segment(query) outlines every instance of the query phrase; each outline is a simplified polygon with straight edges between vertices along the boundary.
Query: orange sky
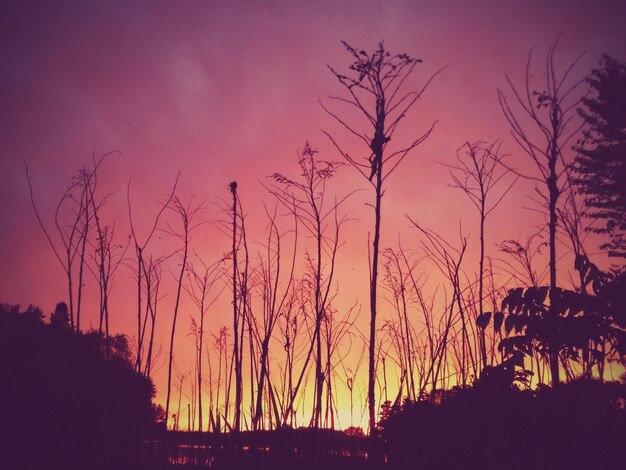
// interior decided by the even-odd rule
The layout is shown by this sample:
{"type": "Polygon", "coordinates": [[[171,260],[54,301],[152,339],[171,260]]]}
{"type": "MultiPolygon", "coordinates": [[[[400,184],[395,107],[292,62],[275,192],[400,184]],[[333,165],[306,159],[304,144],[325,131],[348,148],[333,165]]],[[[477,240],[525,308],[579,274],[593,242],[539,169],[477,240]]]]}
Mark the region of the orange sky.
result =
{"type": "MultiPolygon", "coordinates": [[[[397,138],[425,130],[434,120],[439,120],[432,137],[413,154],[391,181],[384,202],[383,246],[395,246],[399,236],[406,247],[415,247],[418,237],[404,217],[404,213],[455,241],[460,219],[467,234],[477,235],[475,212],[460,192],[448,188],[447,170],[435,162],[452,162],[456,149],[466,141],[503,139],[503,148],[520,167],[526,166],[509,133],[497,100],[496,89],[506,87],[505,72],[520,84],[529,48],[537,46],[537,65],[559,33],[563,33],[557,53],[557,65],[565,65],[583,50],[587,51],[575,75],[581,77],[597,64],[603,51],[624,60],[626,49],[626,6],[620,1],[457,1],[302,1],[86,2],[68,1],[6,2],[0,11],[0,45],[4,65],[0,80],[0,104],[4,117],[0,132],[0,209],[3,225],[0,235],[0,302],[38,305],[48,314],[65,295],[64,277],[39,228],[29,202],[23,162],[31,168],[38,204],[47,221],[72,174],[95,154],[121,150],[105,164],[101,176],[103,191],[113,193],[105,213],[109,222],[115,219],[120,240],[129,235],[125,194],[129,178],[138,227],[144,229],[180,170],[179,196],[186,201],[191,195],[210,201],[203,216],[209,221],[222,217],[212,202],[228,197],[227,183],[237,179],[253,241],[263,241],[263,200],[270,201],[258,181],[275,172],[296,174],[296,155],[307,140],[327,159],[339,159],[321,129],[345,137],[317,102],[342,91],[325,65],[343,69],[350,61],[339,40],[371,50],[381,38],[392,52],[405,52],[422,59],[410,84],[415,89],[437,70],[447,66],[408,117],[397,138]]],[[[365,326],[367,308],[367,235],[372,225],[369,191],[355,195],[343,211],[355,220],[347,224],[340,256],[340,305],[351,305],[356,298],[363,305],[362,321],[365,326]]],[[[504,239],[524,239],[542,219],[524,208],[533,185],[521,182],[489,220],[488,249],[504,239]]],[[[114,280],[112,330],[135,334],[131,272],[123,268],[114,280]]],[[[229,240],[207,225],[194,236],[194,249],[212,261],[228,250],[229,240]]],[[[180,318],[176,362],[181,371],[190,368],[192,349],[187,335],[192,306],[186,301],[180,318]]],[[[347,167],[341,170],[330,190],[342,194],[365,185],[347,167]]],[[[171,288],[162,308],[158,337],[163,347],[161,366],[167,353],[166,335],[173,292],[171,288]]],[[[230,322],[227,306],[211,314],[210,331],[230,322]]],[[[159,402],[164,400],[165,366],[155,374],[159,402]]],[[[164,235],[154,248],[166,250],[172,245],[164,235]]],[[[476,241],[470,238],[469,262],[476,259],[476,241]]],[[[96,316],[86,312],[86,323],[97,326],[96,316]]],[[[341,426],[348,425],[344,406],[341,426]]]]}

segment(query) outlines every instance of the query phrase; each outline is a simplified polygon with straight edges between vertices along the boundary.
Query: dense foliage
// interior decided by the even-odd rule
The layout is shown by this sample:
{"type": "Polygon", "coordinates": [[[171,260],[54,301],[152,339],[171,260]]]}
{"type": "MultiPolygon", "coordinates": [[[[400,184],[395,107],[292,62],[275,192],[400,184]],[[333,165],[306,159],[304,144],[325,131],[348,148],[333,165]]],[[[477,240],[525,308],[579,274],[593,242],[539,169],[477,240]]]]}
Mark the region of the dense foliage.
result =
{"type": "Polygon", "coordinates": [[[505,359],[495,367],[487,367],[472,387],[456,387],[449,391],[437,390],[414,401],[406,400],[403,405],[384,403],[379,431],[386,444],[390,468],[415,468],[459,469],[464,468],[550,469],[615,468],[626,464],[626,384],[592,379],[592,369],[603,370],[606,361],[623,360],[626,353],[624,290],[626,273],[603,273],[584,257],[576,260],[576,268],[581,272],[584,286],[579,292],[559,288],[549,297],[549,286],[510,289],[499,312],[486,312],[477,318],[477,326],[485,330],[490,324],[501,339],[498,347],[505,359]],[[533,373],[523,367],[536,355],[544,357],[551,351],[556,352],[567,375],[578,376],[577,365],[582,364],[582,377],[554,388],[541,385],[536,391],[529,388],[533,373]],[[552,309],[545,303],[549,300],[556,302],[552,309]]]}
{"type": "Polygon", "coordinates": [[[459,388],[433,395],[416,402],[407,402],[397,410],[389,409],[387,415],[381,422],[381,434],[387,445],[389,467],[394,469],[423,468],[434,468],[442,470],[469,468],[494,469],[564,469],[621,468],[626,462],[626,414],[624,407],[626,396],[626,384],[580,379],[553,389],[544,386],[536,391],[521,390],[487,374],[471,388],[459,388]]]}
{"type": "Polygon", "coordinates": [[[556,287],[552,292],[549,286],[544,286],[510,289],[502,302],[501,312],[486,312],[476,318],[477,326],[484,330],[492,323],[494,332],[501,338],[497,348],[507,358],[501,365],[506,366],[508,360],[512,365],[524,366],[524,357],[531,358],[535,355],[546,357],[551,352],[557,353],[568,377],[575,377],[577,366],[582,366],[582,376],[591,378],[594,367],[599,371],[603,370],[606,361],[623,361],[626,356],[626,308],[623,292],[626,287],[626,271],[605,273],[601,271],[583,255],[576,258],[576,269],[580,272],[583,286],[580,290],[569,290],[556,287]]]}
{"type": "Polygon", "coordinates": [[[574,165],[576,177],[574,181],[580,191],[585,197],[585,201],[590,210],[590,216],[601,222],[594,229],[597,233],[608,234],[611,240],[602,246],[611,256],[626,257],[626,111],[626,64],[606,55],[602,59],[602,67],[594,70],[588,80],[592,95],[582,100],[586,108],[579,110],[587,125],[584,137],[578,149],[579,154],[574,165]]]}
{"type": "Polygon", "coordinates": [[[67,307],[60,303],[49,324],[44,323],[42,312],[33,306],[20,313],[18,306],[0,305],[0,376],[3,382],[0,391],[0,401],[3,405],[3,444],[12,451],[2,453],[4,468],[117,468],[136,468],[142,440],[153,427],[155,413],[151,401],[154,392],[152,382],[134,371],[129,361],[129,349],[125,336],[113,336],[107,340],[95,333],[79,334],[71,331],[67,322],[67,307]]]}

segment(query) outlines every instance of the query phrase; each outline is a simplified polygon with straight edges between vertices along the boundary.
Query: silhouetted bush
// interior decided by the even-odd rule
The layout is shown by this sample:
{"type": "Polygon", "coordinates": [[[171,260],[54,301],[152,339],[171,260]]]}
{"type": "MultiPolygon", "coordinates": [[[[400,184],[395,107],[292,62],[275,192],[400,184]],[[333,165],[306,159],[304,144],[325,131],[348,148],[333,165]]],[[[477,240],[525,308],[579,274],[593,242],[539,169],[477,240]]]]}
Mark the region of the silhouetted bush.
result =
{"type": "Polygon", "coordinates": [[[64,325],[63,309],[58,306],[51,325],[43,323],[41,310],[31,307],[20,313],[18,306],[0,305],[0,402],[4,408],[2,441],[7,450],[0,458],[0,468],[49,469],[57,468],[112,469],[137,468],[143,439],[152,431],[155,413],[151,401],[154,391],[151,381],[133,370],[126,338],[122,336],[111,337],[108,341],[96,333],[75,333],[64,325]]]}
{"type": "Polygon", "coordinates": [[[471,388],[457,388],[444,393],[438,405],[431,399],[404,403],[400,410],[391,413],[380,424],[381,436],[386,442],[390,468],[399,469],[411,468],[462,469],[565,469],[622,468],[626,467],[626,414],[624,410],[626,387],[625,383],[578,380],[554,389],[543,387],[536,391],[520,390],[513,386],[479,381],[471,388]]]}

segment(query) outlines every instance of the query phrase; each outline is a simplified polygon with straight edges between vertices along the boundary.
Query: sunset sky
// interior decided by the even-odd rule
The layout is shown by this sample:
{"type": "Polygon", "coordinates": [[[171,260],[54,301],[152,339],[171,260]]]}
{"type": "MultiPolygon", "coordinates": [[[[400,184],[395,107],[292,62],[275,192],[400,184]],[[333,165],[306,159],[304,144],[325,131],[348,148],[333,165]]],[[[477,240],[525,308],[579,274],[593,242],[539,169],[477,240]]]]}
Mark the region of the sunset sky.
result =
{"type": "MultiPolygon", "coordinates": [[[[448,170],[436,162],[453,163],[456,150],[466,141],[502,139],[502,148],[513,165],[532,171],[513,141],[497,99],[497,88],[508,92],[505,74],[521,87],[529,50],[536,46],[534,68],[540,81],[547,49],[562,34],[555,59],[561,70],[586,50],[572,76],[580,79],[599,63],[602,52],[622,60],[626,59],[626,2],[615,0],[595,1],[392,1],[77,1],[5,1],[0,9],[0,108],[4,116],[0,132],[0,262],[0,302],[38,305],[47,315],[66,295],[65,278],[39,227],[30,203],[24,163],[29,165],[38,205],[47,225],[70,178],[95,155],[118,150],[104,165],[100,176],[103,193],[112,193],[104,214],[109,223],[114,221],[121,244],[129,234],[126,191],[130,179],[134,221],[143,234],[180,170],[179,197],[208,201],[201,217],[210,222],[225,217],[219,210],[220,198],[228,199],[227,184],[236,179],[254,243],[265,240],[263,201],[274,204],[261,185],[274,172],[297,175],[296,156],[308,140],[327,161],[340,159],[322,129],[347,142],[346,135],[320,107],[318,100],[359,124],[354,112],[327,99],[344,92],[326,65],[345,71],[351,60],[339,41],[372,51],[381,39],[390,51],[422,58],[406,89],[419,89],[433,73],[444,67],[400,128],[397,141],[421,133],[438,120],[433,135],[410,156],[389,183],[384,201],[383,246],[417,247],[418,236],[405,217],[405,213],[456,243],[460,224],[470,239],[468,262],[476,261],[477,218],[472,206],[460,192],[449,187],[448,170]]],[[[352,219],[346,226],[339,258],[339,305],[346,307],[358,300],[362,306],[362,326],[367,324],[367,239],[372,227],[371,191],[356,193],[341,210],[352,219]]],[[[534,184],[520,181],[489,221],[487,247],[497,257],[495,243],[508,239],[525,239],[543,219],[527,208],[534,184]]],[[[130,270],[122,268],[114,280],[112,330],[135,335],[134,297],[130,270]]],[[[193,249],[212,262],[229,250],[229,239],[207,224],[194,234],[193,249]]],[[[173,293],[170,288],[157,332],[162,350],[155,379],[160,403],[164,400],[168,327],[173,293]]],[[[192,348],[188,335],[192,304],[186,299],[180,319],[176,363],[182,372],[191,366],[192,348]]],[[[328,191],[341,196],[367,185],[348,167],[341,168],[328,191]]],[[[222,309],[209,315],[210,332],[231,321],[227,299],[222,309]]],[[[84,325],[97,326],[95,290],[89,296],[84,325]]],[[[165,252],[176,244],[163,233],[153,250],[165,252]]]]}

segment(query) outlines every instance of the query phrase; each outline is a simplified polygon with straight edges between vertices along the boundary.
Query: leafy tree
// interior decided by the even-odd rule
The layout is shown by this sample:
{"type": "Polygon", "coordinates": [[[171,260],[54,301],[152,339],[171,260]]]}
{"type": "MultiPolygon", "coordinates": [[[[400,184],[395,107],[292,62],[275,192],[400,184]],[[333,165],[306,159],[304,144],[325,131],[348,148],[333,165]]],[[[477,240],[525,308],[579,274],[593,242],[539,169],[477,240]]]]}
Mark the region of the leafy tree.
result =
{"type": "Polygon", "coordinates": [[[592,228],[592,232],[609,235],[610,240],[601,246],[610,256],[626,258],[626,76],[626,62],[621,62],[605,54],[601,62],[601,68],[594,69],[588,80],[591,96],[583,99],[584,108],[578,110],[587,125],[583,138],[577,146],[578,155],[573,166],[575,174],[574,182],[579,192],[584,195],[586,205],[590,208],[589,216],[601,222],[600,226],[592,228]]]}
{"type": "MultiPolygon", "coordinates": [[[[510,289],[502,304],[502,311],[493,313],[493,326],[498,333],[504,328],[505,337],[498,345],[513,365],[523,366],[522,356],[532,356],[536,351],[542,358],[556,352],[570,378],[574,376],[566,365],[570,361],[577,362],[581,360],[588,361],[584,368],[589,379],[592,365],[596,363],[600,378],[602,378],[605,359],[623,360],[626,354],[626,339],[623,295],[626,273],[616,275],[602,272],[584,256],[576,259],[576,269],[580,271],[585,287],[589,286],[594,295],[588,293],[586,288],[580,292],[546,286],[510,289]]],[[[477,319],[478,326],[483,329],[490,323],[492,312],[486,312],[477,319]]]]}
{"type": "Polygon", "coordinates": [[[42,312],[32,306],[21,312],[18,306],[0,305],[0,402],[4,404],[3,422],[8,432],[3,434],[2,442],[4,446],[2,468],[63,468],[122,469],[138,468],[142,442],[152,432],[157,412],[150,401],[155,391],[151,381],[134,370],[127,341],[124,336],[110,336],[106,339],[96,332],[81,333],[71,329],[67,323],[68,311],[67,305],[60,303],[51,318],[65,318],[65,328],[44,323],[42,312]]]}
{"type": "Polygon", "coordinates": [[[521,389],[503,380],[495,380],[488,374],[482,374],[480,379],[471,387],[458,387],[442,393],[432,394],[414,402],[407,400],[399,410],[393,410],[380,424],[380,434],[386,445],[387,468],[397,469],[434,468],[441,470],[465,468],[492,468],[523,469],[534,468],[555,469],[622,468],[626,454],[623,442],[626,437],[626,415],[622,404],[626,394],[626,383],[580,379],[557,388],[542,387],[534,391],[521,389]]]}
{"type": "Polygon", "coordinates": [[[56,306],[55,311],[51,314],[50,319],[50,324],[55,327],[62,328],[69,328],[69,310],[67,304],[64,302],[59,302],[56,306]]]}

